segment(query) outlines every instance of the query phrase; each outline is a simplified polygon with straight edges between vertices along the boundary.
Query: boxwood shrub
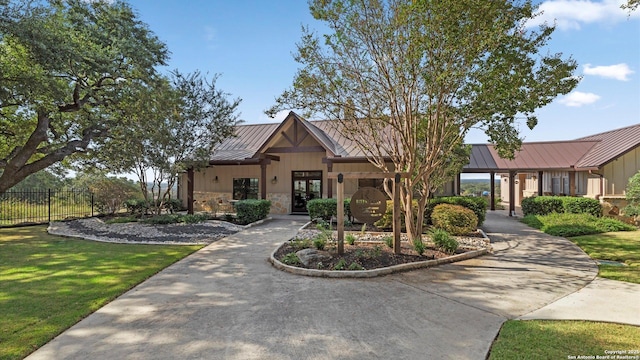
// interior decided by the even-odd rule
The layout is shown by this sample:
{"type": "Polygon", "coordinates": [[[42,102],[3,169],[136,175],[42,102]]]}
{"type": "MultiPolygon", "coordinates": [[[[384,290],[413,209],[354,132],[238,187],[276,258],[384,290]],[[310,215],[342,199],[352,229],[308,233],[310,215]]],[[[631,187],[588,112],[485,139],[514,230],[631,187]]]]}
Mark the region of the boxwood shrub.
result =
{"type": "Polygon", "coordinates": [[[521,204],[524,215],[545,215],[553,213],[589,214],[596,217],[600,217],[602,214],[602,207],[598,200],[589,198],[579,197],[551,196],[537,196],[523,199],[521,204]]]}
{"type": "Polygon", "coordinates": [[[478,223],[478,219],[474,212],[471,210],[462,206],[443,203],[435,206],[431,215],[433,226],[438,229],[442,229],[453,235],[464,235],[476,230],[478,223]]]}
{"type": "Polygon", "coordinates": [[[238,223],[243,224],[247,224],[266,218],[269,213],[271,205],[271,201],[265,200],[248,199],[239,201],[235,205],[236,215],[238,223]]]}
{"type": "Polygon", "coordinates": [[[473,211],[478,219],[478,223],[477,226],[481,226],[485,220],[486,216],[486,210],[488,206],[488,203],[486,199],[481,197],[457,196],[449,196],[445,197],[437,197],[430,200],[425,210],[425,219],[430,219],[433,208],[439,204],[445,203],[449,204],[462,206],[473,211]]]}
{"type": "MultiPolygon", "coordinates": [[[[337,199],[333,198],[329,198],[325,199],[323,198],[321,199],[315,199],[307,201],[307,209],[311,220],[322,219],[328,221],[335,216],[337,217],[337,199]]],[[[351,219],[352,217],[350,209],[350,199],[344,199],[344,214],[346,219],[351,219]]]]}

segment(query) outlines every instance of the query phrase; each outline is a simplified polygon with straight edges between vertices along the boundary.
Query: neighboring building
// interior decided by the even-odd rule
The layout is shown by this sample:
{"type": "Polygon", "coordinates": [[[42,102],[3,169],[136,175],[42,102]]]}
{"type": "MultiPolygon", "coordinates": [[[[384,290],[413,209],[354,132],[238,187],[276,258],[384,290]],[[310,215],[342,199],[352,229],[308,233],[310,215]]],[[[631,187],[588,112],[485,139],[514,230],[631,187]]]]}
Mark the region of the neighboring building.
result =
{"type": "MultiPolygon", "coordinates": [[[[191,201],[195,210],[210,210],[214,207],[228,206],[235,201],[248,198],[264,198],[272,201],[271,213],[306,213],[306,201],[316,198],[332,198],[336,192],[336,182],[326,176],[330,172],[378,172],[354,143],[335,130],[328,121],[308,121],[291,112],[281,123],[237,126],[236,137],[227,139],[215,151],[207,168],[183,174],[180,180],[179,195],[186,205],[191,201]]],[[[627,180],[640,170],[640,124],[628,127],[571,141],[525,143],[513,160],[500,159],[492,145],[473,145],[470,163],[463,169],[464,173],[490,173],[492,180],[496,174],[502,175],[501,188],[504,203],[510,203],[510,208],[520,204],[521,198],[538,194],[558,194],[587,196],[618,204],[623,198],[627,180]]],[[[363,179],[357,180],[345,179],[345,196],[349,197],[359,188],[365,186],[380,187],[382,180],[363,179]]],[[[442,190],[442,194],[459,193],[459,176],[442,190]]]]}
{"type": "Polygon", "coordinates": [[[473,145],[470,164],[465,167],[464,172],[493,172],[501,175],[501,200],[512,208],[520,205],[522,198],[537,195],[556,195],[583,196],[598,199],[615,210],[625,206],[625,190],[629,179],[640,170],[640,124],[568,141],[537,142],[525,143],[513,160],[500,159],[492,145],[473,145]]]}

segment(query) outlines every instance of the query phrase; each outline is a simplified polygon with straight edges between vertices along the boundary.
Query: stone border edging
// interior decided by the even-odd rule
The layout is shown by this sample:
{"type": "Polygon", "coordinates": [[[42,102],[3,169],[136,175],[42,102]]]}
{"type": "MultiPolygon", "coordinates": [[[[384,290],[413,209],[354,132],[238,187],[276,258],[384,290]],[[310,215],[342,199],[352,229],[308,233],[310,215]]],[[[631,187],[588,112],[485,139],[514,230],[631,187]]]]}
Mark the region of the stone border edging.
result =
{"type": "MultiPolygon", "coordinates": [[[[335,278],[372,278],[400,272],[432,267],[439,265],[451,263],[466,260],[484,255],[490,253],[490,248],[469,251],[464,253],[444,258],[419,262],[401,264],[388,267],[369,270],[326,270],[310,269],[286,265],[275,258],[275,254],[280,247],[277,247],[270,255],[268,260],[276,269],[297,275],[314,277],[335,278]]],[[[490,241],[487,235],[480,229],[482,234],[485,239],[490,241]]]]}

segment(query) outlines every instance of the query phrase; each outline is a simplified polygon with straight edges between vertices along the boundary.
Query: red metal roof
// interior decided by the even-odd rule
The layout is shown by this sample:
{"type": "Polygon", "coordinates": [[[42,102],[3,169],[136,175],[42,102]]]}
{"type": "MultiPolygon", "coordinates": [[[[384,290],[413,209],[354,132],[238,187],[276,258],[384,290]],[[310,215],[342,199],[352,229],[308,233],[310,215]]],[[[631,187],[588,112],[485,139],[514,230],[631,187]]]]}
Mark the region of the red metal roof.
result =
{"type": "Polygon", "coordinates": [[[640,145],[640,124],[634,125],[577,139],[579,140],[594,141],[600,142],[590,151],[576,164],[576,168],[589,169],[596,169],[603,166],[621,156],[634,149],[640,145]]]}

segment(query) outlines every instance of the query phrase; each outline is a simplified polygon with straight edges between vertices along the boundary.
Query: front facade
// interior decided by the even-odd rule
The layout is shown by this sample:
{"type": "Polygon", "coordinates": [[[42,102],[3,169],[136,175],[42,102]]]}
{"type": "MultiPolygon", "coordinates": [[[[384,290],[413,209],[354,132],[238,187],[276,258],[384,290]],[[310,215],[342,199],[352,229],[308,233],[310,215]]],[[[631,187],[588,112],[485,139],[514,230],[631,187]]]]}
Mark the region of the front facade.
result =
{"type": "MultiPolygon", "coordinates": [[[[216,150],[207,168],[182,174],[179,183],[179,196],[187,207],[191,204],[194,211],[229,211],[235,201],[249,198],[268,199],[272,202],[271,214],[307,213],[306,204],[311,199],[336,197],[336,181],[329,178],[328,173],[351,172],[379,172],[380,170],[370,163],[356,145],[333,127],[329,121],[308,121],[291,112],[282,123],[274,124],[244,125],[237,127],[236,136],[226,140],[216,150]]],[[[513,160],[500,159],[493,145],[481,144],[473,145],[470,163],[463,169],[464,173],[490,173],[492,179],[499,174],[502,200],[513,211],[523,198],[538,195],[560,195],[585,196],[599,199],[615,210],[624,207],[625,189],[629,178],[640,170],[640,124],[570,141],[524,143],[513,160]]],[[[382,179],[345,179],[345,197],[350,197],[362,186],[381,187],[382,179]]],[[[459,176],[440,191],[441,195],[459,194],[459,176]]],[[[393,171],[391,162],[388,167],[393,171]]]]}

